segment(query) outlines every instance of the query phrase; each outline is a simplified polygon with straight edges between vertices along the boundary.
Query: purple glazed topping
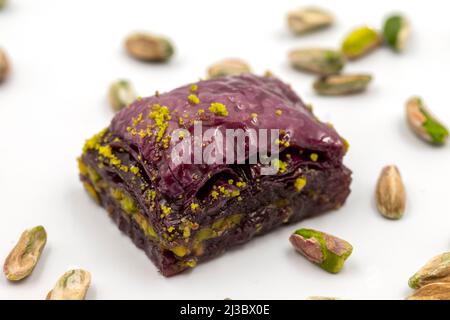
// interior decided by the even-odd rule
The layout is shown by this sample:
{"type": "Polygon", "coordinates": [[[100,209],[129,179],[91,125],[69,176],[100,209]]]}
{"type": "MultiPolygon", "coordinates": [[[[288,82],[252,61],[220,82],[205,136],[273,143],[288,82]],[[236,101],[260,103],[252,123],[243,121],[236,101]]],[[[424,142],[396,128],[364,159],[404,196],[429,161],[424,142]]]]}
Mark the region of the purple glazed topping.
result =
{"type": "MultiPolygon", "coordinates": [[[[159,189],[168,197],[175,197],[186,192],[187,186],[201,186],[204,182],[203,177],[228,169],[228,165],[193,165],[183,164],[176,166],[169,159],[172,149],[171,143],[167,148],[162,148],[155,138],[141,137],[138,132],[146,129],[148,123],[154,123],[148,116],[151,111],[151,106],[157,104],[168,107],[171,116],[165,134],[169,135],[174,129],[183,128],[193,132],[194,120],[202,120],[203,128],[214,127],[223,132],[227,129],[279,129],[284,130],[291,147],[313,150],[322,154],[326,160],[319,164],[323,166],[336,166],[340,164],[345,153],[343,141],[334,129],[323,123],[319,122],[290,87],[276,78],[270,77],[262,77],[249,74],[241,76],[226,77],[194,83],[198,88],[195,93],[201,102],[195,105],[188,100],[188,96],[192,93],[190,84],[160,95],[146,98],[136,102],[116,115],[111,124],[111,131],[116,136],[122,139],[126,145],[132,145],[137,152],[145,160],[160,169],[159,189]],[[224,104],[228,112],[227,116],[216,115],[209,110],[211,104],[216,102],[224,104]],[[136,125],[133,133],[128,129],[141,114],[144,121],[136,125]],[[183,117],[183,125],[179,124],[179,117],[183,117]],[[204,110],[204,114],[198,115],[199,110],[204,110]],[[256,113],[256,117],[251,116],[256,113]]],[[[280,145],[280,153],[285,148],[280,145]]]]}

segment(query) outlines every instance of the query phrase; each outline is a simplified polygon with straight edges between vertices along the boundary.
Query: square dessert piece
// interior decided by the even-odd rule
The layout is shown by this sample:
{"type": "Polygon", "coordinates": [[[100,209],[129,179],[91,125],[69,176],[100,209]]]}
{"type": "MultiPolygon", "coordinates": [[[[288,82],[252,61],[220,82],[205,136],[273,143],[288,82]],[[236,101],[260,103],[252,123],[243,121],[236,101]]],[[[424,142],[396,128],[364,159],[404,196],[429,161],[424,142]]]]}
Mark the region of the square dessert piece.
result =
{"type": "Polygon", "coordinates": [[[244,243],[281,225],[295,222],[342,206],[350,192],[351,172],[342,163],[346,150],[346,143],[332,127],[319,121],[289,86],[274,77],[261,77],[249,74],[214,79],[187,85],[166,93],[138,100],[118,113],[107,128],[87,141],[79,160],[80,176],[85,188],[109,213],[118,226],[139,248],[143,249],[164,276],[174,275],[203,261],[221,254],[228,248],[244,243]],[[250,139],[245,140],[243,156],[245,162],[239,161],[238,142],[233,146],[223,143],[223,149],[218,148],[212,154],[215,161],[201,153],[199,162],[194,154],[184,157],[184,161],[175,161],[174,152],[181,144],[193,146],[190,151],[195,153],[195,127],[200,124],[204,133],[213,131],[214,135],[200,141],[201,151],[218,142],[217,135],[225,137],[228,129],[258,132],[262,129],[277,130],[278,136],[273,141],[277,146],[277,152],[269,151],[268,143],[259,145],[274,160],[267,165],[260,156],[254,162],[250,139]],[[227,154],[236,154],[235,162],[224,159],[227,154]],[[267,166],[274,168],[273,174],[263,173],[267,166]],[[180,132],[175,140],[174,132],[180,132]]]}

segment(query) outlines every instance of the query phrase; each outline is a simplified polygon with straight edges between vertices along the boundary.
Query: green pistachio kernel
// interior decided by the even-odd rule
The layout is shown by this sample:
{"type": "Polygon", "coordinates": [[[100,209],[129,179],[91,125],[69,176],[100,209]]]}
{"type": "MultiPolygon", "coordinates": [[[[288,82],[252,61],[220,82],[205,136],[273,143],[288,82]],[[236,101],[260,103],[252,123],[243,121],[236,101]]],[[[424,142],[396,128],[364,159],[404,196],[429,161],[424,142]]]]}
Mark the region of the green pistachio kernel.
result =
{"type": "Polygon", "coordinates": [[[347,258],[351,255],[353,248],[347,241],[341,239],[323,232],[309,229],[300,229],[290,236],[290,241],[294,248],[312,262],[318,265],[323,269],[331,273],[338,273],[342,269],[347,258]]]}
{"type": "Polygon", "coordinates": [[[356,29],[349,33],[345,39],[342,45],[342,52],[347,58],[352,60],[357,59],[367,54],[372,51],[376,48],[380,46],[382,42],[382,38],[380,34],[375,30],[367,26],[363,26],[356,29]]]}
{"type": "Polygon", "coordinates": [[[394,50],[399,52],[403,50],[410,35],[410,26],[409,21],[405,18],[399,15],[395,15],[387,18],[384,25],[383,32],[386,44],[394,50]]]}
{"type": "Polygon", "coordinates": [[[346,75],[332,75],[320,78],[313,85],[316,92],[321,95],[337,96],[344,95],[352,94],[364,91],[372,80],[372,76],[365,74],[348,74],[346,75]]]}
{"type": "Polygon", "coordinates": [[[449,132],[447,128],[439,121],[436,118],[428,109],[423,102],[422,98],[414,97],[409,99],[406,106],[406,114],[408,123],[410,127],[417,136],[423,140],[432,144],[439,145],[445,144],[449,136],[449,132]]]}
{"type": "Polygon", "coordinates": [[[295,50],[290,52],[289,57],[290,62],[293,67],[299,70],[314,73],[323,76],[339,73],[343,68],[345,64],[345,58],[341,52],[335,50],[314,48],[315,49],[301,49],[295,50]]]}

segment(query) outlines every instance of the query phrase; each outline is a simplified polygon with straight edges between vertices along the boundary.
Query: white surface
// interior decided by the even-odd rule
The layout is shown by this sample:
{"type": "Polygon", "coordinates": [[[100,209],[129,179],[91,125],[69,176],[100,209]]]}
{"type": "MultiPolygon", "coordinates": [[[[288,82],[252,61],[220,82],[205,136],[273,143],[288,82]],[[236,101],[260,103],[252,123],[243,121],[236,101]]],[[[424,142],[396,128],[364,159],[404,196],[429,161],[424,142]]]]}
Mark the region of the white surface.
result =
{"type": "Polygon", "coordinates": [[[13,73],[9,81],[0,87],[0,197],[1,201],[0,258],[5,258],[24,229],[41,223],[48,231],[48,243],[40,262],[31,277],[19,284],[12,284],[0,275],[0,298],[41,299],[68,268],[81,267],[91,271],[93,280],[88,299],[114,299],[233,298],[302,299],[311,295],[326,295],[357,299],[402,299],[410,293],[407,284],[408,277],[434,255],[450,249],[450,206],[448,189],[450,174],[450,147],[433,148],[416,139],[404,124],[404,102],[411,95],[420,93],[443,122],[450,123],[448,82],[450,42],[450,26],[447,22],[449,5],[446,1],[349,1],[313,1],[331,9],[339,21],[334,28],[301,38],[292,37],[285,27],[284,14],[304,1],[195,1],[110,1],[10,0],[10,6],[0,14],[0,46],[6,48],[13,63],[13,73]],[[353,190],[346,205],[337,212],[276,230],[189,272],[169,279],[162,277],[146,256],[118,231],[103,209],[95,205],[86,194],[78,180],[76,160],[85,139],[108,124],[113,115],[108,106],[105,95],[109,83],[118,77],[131,78],[141,95],[150,95],[156,90],[168,90],[202,77],[209,64],[228,56],[237,56],[248,60],[259,74],[269,69],[291,84],[304,100],[314,104],[317,115],[324,121],[331,121],[340,133],[350,141],[351,148],[345,162],[354,172],[353,190]],[[313,77],[291,70],[286,61],[287,50],[301,46],[338,46],[342,38],[352,27],[366,23],[379,27],[385,15],[397,9],[409,16],[413,25],[413,37],[406,52],[401,55],[382,49],[360,61],[348,64],[347,71],[374,73],[376,79],[367,94],[338,98],[320,98],[310,89],[313,77]],[[295,253],[287,240],[290,233],[298,227],[310,227],[329,232],[348,240],[356,248],[340,275],[330,275],[295,253]],[[408,207],[404,219],[396,222],[385,220],[376,212],[373,201],[374,184],[383,165],[394,163],[400,167],[408,190],[408,207]],[[168,65],[148,65],[131,60],[122,50],[122,41],[128,32],[141,29],[166,34],[172,38],[178,50],[175,57],[168,65]]]}

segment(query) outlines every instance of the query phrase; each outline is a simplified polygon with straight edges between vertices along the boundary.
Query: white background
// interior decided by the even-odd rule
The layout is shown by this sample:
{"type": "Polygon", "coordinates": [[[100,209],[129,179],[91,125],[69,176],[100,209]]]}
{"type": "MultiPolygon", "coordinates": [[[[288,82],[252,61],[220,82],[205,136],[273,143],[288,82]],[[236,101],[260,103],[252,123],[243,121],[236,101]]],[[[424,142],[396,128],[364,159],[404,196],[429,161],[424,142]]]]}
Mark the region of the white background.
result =
{"type": "Polygon", "coordinates": [[[0,298],[43,299],[59,277],[69,268],[80,267],[92,272],[92,284],[87,299],[171,299],[175,298],[242,299],[303,299],[311,295],[326,295],[354,299],[402,299],[411,293],[407,285],[408,278],[431,257],[450,249],[450,210],[449,193],[450,171],[450,147],[434,148],[421,142],[409,132],[404,119],[404,102],[410,95],[421,94],[442,121],[450,125],[449,82],[450,28],[447,1],[349,1],[313,1],[333,11],[337,17],[336,27],[300,38],[291,35],[285,25],[285,12],[308,2],[299,1],[192,0],[188,1],[34,0],[10,0],[10,6],[0,13],[0,46],[6,49],[12,60],[13,70],[11,78],[0,87],[0,259],[5,258],[24,229],[41,224],[48,230],[48,243],[41,259],[32,275],[20,284],[12,284],[0,276],[0,298]],[[86,138],[108,125],[113,115],[106,100],[106,92],[110,81],[123,77],[131,79],[142,96],[150,95],[156,90],[169,90],[204,76],[207,66],[219,59],[236,55],[249,61],[257,74],[269,69],[293,86],[306,102],[314,103],[316,114],[323,120],[332,122],[340,133],[350,141],[351,148],[345,162],[354,171],[352,193],[344,207],[336,212],[279,229],[181,275],[168,279],[161,276],[153,265],[109,219],[105,211],[92,202],[78,181],[76,159],[86,138]],[[413,35],[406,52],[400,56],[385,48],[357,62],[347,64],[347,72],[373,72],[375,80],[367,93],[352,97],[320,98],[311,89],[312,77],[290,69],[286,57],[288,50],[298,47],[319,46],[337,47],[346,33],[353,27],[367,23],[379,28],[385,16],[396,10],[405,13],[412,21],[413,35]],[[295,253],[288,242],[289,233],[300,227],[314,228],[340,236],[354,245],[354,252],[339,275],[330,275],[295,253]],[[373,199],[374,185],[383,165],[397,163],[403,175],[408,194],[407,210],[403,220],[387,221],[376,212],[373,199]],[[168,65],[144,64],[130,59],[123,50],[122,43],[125,36],[133,30],[147,30],[168,35],[175,43],[178,52],[168,65]]]}

